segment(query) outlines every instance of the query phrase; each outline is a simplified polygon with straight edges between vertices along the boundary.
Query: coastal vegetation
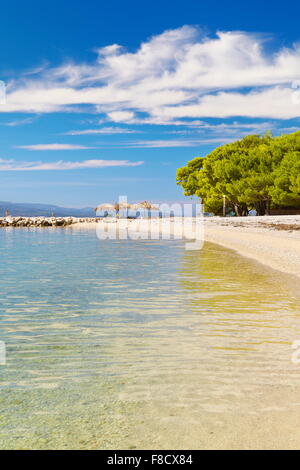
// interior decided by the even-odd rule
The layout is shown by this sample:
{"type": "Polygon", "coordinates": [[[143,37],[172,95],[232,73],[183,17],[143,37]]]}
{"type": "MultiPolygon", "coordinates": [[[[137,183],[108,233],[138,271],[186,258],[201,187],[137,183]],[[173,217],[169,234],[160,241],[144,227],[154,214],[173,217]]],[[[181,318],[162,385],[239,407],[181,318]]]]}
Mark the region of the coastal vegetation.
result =
{"type": "Polygon", "coordinates": [[[249,135],[240,140],[218,147],[205,157],[198,157],[188,162],[187,165],[177,170],[176,181],[183,189],[186,196],[196,196],[201,198],[205,205],[205,210],[218,214],[222,212],[224,197],[228,208],[238,215],[247,215],[250,209],[255,209],[259,215],[266,215],[271,208],[282,207],[300,207],[300,131],[291,134],[287,134],[275,137],[269,132],[263,135],[249,135]]]}

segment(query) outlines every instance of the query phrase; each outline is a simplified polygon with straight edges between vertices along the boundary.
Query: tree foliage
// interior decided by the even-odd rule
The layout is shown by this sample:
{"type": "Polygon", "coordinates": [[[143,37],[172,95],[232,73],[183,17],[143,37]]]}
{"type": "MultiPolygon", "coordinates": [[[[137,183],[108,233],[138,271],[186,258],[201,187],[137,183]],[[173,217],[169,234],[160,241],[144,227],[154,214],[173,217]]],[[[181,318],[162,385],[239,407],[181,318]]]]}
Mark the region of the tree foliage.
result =
{"type": "Polygon", "coordinates": [[[264,215],[270,207],[287,206],[300,206],[300,131],[290,134],[274,138],[270,132],[262,136],[256,135],[250,135],[238,141],[218,147],[204,158],[198,157],[188,162],[187,165],[177,170],[176,178],[177,184],[182,186],[185,195],[189,196],[196,195],[204,201],[206,209],[216,213],[221,213],[224,194],[228,205],[239,215],[246,215],[250,209],[256,209],[260,215],[264,215]]]}

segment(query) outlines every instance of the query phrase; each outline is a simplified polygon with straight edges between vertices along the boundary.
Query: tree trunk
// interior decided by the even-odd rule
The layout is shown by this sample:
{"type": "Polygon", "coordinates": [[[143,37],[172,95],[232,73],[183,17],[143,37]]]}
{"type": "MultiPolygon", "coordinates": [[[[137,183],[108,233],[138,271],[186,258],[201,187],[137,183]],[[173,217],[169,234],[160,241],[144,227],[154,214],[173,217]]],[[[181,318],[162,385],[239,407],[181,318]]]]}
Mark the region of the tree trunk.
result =
{"type": "Polygon", "coordinates": [[[248,212],[249,212],[248,208],[246,204],[243,204],[242,211],[242,216],[248,216],[248,212]]]}
{"type": "Polygon", "coordinates": [[[242,204],[240,205],[236,204],[234,205],[234,209],[235,211],[237,216],[241,217],[242,216],[248,216],[248,208],[246,204],[242,204]]]}
{"type": "Polygon", "coordinates": [[[234,208],[235,212],[237,216],[238,216],[242,215],[240,213],[240,207],[236,204],[235,203],[234,208]]]}
{"type": "Polygon", "coordinates": [[[263,216],[266,215],[266,211],[267,207],[266,201],[260,201],[255,204],[255,206],[256,210],[259,216],[263,216]]]}

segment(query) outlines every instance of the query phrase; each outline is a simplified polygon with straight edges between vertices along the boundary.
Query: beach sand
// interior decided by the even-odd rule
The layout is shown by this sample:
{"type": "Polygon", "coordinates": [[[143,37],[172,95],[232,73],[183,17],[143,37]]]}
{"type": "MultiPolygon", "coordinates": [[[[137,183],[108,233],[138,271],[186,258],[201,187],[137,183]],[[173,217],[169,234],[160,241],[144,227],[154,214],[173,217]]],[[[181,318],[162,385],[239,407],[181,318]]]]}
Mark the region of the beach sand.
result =
{"type": "Polygon", "coordinates": [[[300,216],[286,217],[279,216],[275,217],[262,217],[225,219],[205,220],[205,239],[231,249],[235,250],[240,254],[262,263],[274,269],[290,274],[300,276],[300,216]]]}

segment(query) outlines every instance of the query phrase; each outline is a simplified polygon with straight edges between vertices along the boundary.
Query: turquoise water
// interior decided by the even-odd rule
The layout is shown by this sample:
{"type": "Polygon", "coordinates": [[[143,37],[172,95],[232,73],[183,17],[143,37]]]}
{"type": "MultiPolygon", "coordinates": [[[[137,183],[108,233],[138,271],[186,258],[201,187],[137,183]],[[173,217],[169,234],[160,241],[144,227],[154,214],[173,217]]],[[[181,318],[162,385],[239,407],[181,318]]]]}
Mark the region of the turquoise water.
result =
{"type": "Polygon", "coordinates": [[[7,364],[0,367],[0,448],[18,449],[75,448],[192,448],[232,446],[243,436],[245,441],[257,427],[257,419],[274,426],[285,414],[287,427],[285,432],[293,438],[294,417],[299,417],[298,388],[300,384],[300,366],[291,362],[292,342],[300,338],[299,298],[293,280],[212,244],[208,244],[199,252],[185,250],[181,241],[99,241],[93,230],[68,229],[9,229],[0,231],[1,279],[0,302],[0,339],[7,344],[7,364]],[[234,434],[232,430],[233,418],[236,422],[234,434]]]}

